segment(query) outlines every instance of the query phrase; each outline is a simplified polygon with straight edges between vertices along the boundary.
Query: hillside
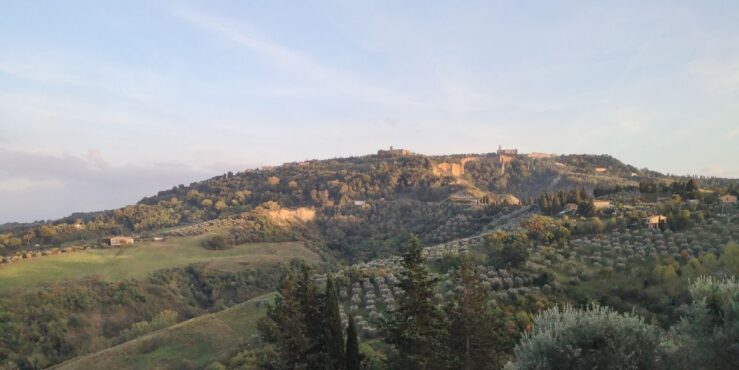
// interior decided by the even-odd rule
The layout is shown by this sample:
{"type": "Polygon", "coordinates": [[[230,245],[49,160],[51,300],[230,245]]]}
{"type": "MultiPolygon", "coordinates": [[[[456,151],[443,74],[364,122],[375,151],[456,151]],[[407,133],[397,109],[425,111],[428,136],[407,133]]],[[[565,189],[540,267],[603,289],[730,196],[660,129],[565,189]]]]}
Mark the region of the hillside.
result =
{"type": "Polygon", "coordinates": [[[274,295],[270,294],[254,298],[222,311],[197,317],[147,335],[98,352],[76,358],[51,368],[65,370],[98,368],[117,369],[147,369],[156,368],[167,369],[202,368],[212,362],[227,359],[241,348],[256,335],[256,321],[263,316],[266,310],[266,302],[271,301],[274,295]]]}
{"type": "MultiPolygon", "coordinates": [[[[383,153],[371,156],[296,163],[226,175],[165,191],[131,206],[19,229],[0,234],[4,255],[0,269],[0,367],[42,368],[83,355],[63,366],[87,368],[92,361],[110,366],[201,368],[214,360],[239,366],[276,357],[272,344],[255,339],[254,347],[245,345],[263,308],[247,304],[227,309],[258,296],[286,288],[298,281],[319,299],[329,272],[337,279],[342,326],[350,315],[355,319],[364,352],[378,370],[393,353],[382,327],[405,295],[401,279],[405,269],[401,255],[409,250],[409,240],[426,246],[416,259],[432,272],[428,305],[442,308],[458,300],[459,268],[467,262],[479,277],[485,302],[496,302],[488,331],[497,335],[496,366],[512,358],[513,348],[536,314],[556,304],[602,302],[622,312],[637,312],[666,329],[679,320],[680,305],[688,304],[688,282],[699,275],[719,276],[736,273],[737,206],[729,201],[738,192],[736,181],[717,179],[676,179],[626,165],[608,156],[449,155],[432,157],[403,153],[383,153]],[[103,236],[130,235],[134,244],[125,246],[106,245],[103,236]]],[[[321,303],[303,310],[323,310],[321,303]]]]}
{"type": "Polygon", "coordinates": [[[207,235],[173,238],[160,242],[142,242],[136,247],[120,249],[93,249],[30,259],[21,263],[15,263],[0,269],[0,296],[10,294],[20,289],[27,291],[34,288],[69,279],[75,280],[95,276],[99,276],[111,281],[143,278],[151,273],[159,270],[186,266],[195,263],[204,263],[210,268],[225,271],[237,271],[245,266],[254,267],[276,264],[294,258],[300,258],[311,261],[317,261],[319,257],[299,242],[267,243],[246,243],[224,251],[210,251],[201,247],[200,243],[207,235]]]}
{"type": "Polygon", "coordinates": [[[173,237],[161,242],[142,242],[132,247],[108,249],[89,249],[39,257],[0,267],[0,370],[10,363],[26,368],[40,368],[49,366],[85,353],[101,350],[181,321],[224,309],[273,290],[282,264],[295,258],[317,264],[321,258],[301,242],[265,243],[246,243],[224,250],[207,250],[199,243],[210,235],[184,237],[173,237]]]}
{"type": "Polygon", "coordinates": [[[525,155],[508,156],[495,154],[432,156],[383,152],[378,155],[287,163],[279,166],[226,174],[187,185],[178,185],[143,199],[138,204],[114,210],[78,214],[45,224],[19,225],[0,234],[0,254],[10,255],[31,249],[42,249],[74,241],[86,240],[94,243],[111,234],[128,234],[149,235],[174,226],[191,225],[219,219],[249,219],[250,227],[273,231],[270,235],[248,236],[249,241],[276,241],[306,238],[320,241],[340,255],[355,259],[373,258],[393,251],[391,246],[411,233],[423,235],[427,243],[440,242],[476,233],[489,219],[478,223],[465,221],[493,215],[503,211],[502,207],[530,201],[544,192],[580,187],[590,190],[615,186],[635,186],[642,179],[668,179],[658,173],[634,168],[609,156],[573,155],[536,158],[525,155]],[[300,235],[280,235],[269,222],[254,215],[255,210],[272,207],[288,209],[303,207],[316,213],[300,235]]]}

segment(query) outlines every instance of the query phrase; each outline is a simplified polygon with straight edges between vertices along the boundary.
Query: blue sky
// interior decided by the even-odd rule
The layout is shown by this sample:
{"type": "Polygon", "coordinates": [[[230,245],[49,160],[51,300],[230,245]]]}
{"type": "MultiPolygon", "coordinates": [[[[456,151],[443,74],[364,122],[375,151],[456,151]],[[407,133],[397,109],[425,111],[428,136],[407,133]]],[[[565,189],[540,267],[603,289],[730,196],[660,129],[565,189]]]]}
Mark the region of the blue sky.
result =
{"type": "Polygon", "coordinates": [[[126,1],[4,1],[0,3],[0,204],[0,222],[54,218],[78,211],[118,207],[165,188],[228,171],[295,160],[366,154],[391,144],[425,154],[487,152],[501,144],[529,151],[564,153],[607,153],[633,165],[671,173],[739,176],[739,1],[502,1],[498,2],[366,1],[210,1],[204,2],[126,1]]]}

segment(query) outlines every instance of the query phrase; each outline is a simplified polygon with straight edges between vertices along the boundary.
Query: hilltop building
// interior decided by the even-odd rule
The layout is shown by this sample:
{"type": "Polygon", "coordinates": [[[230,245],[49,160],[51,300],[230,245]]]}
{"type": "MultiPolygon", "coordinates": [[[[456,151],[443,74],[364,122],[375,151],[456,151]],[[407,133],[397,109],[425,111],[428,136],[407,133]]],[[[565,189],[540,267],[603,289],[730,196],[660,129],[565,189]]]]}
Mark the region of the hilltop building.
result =
{"type": "Polygon", "coordinates": [[[397,149],[392,146],[390,146],[388,150],[384,150],[382,149],[378,150],[377,155],[380,156],[406,156],[411,155],[410,151],[406,149],[397,149]]]}
{"type": "Polygon", "coordinates": [[[516,149],[503,149],[501,145],[499,145],[497,152],[496,151],[497,155],[515,156],[518,155],[518,150],[516,149]]]}

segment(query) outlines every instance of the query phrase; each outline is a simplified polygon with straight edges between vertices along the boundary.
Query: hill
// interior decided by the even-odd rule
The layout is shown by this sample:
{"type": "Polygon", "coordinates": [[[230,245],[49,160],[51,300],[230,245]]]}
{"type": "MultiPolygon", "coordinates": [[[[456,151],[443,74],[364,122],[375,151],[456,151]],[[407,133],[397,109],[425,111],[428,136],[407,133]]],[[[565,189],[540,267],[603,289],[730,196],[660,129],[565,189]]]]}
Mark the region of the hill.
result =
{"type": "Polygon", "coordinates": [[[254,219],[254,210],[268,208],[296,209],[301,207],[315,211],[315,218],[300,235],[273,235],[247,236],[252,241],[268,241],[306,238],[317,239],[340,255],[355,259],[371,258],[387,254],[391,245],[413,233],[427,236],[426,242],[442,242],[477,232],[482,225],[462,223],[456,230],[450,230],[450,223],[498,213],[503,206],[529,201],[544,192],[580,187],[592,190],[599,187],[634,186],[642,179],[670,180],[661,174],[627,165],[609,156],[597,155],[536,156],[487,154],[434,156],[384,151],[377,155],[287,163],[279,166],[226,174],[187,185],[178,185],[141,200],[137,204],[114,210],[75,214],[57,221],[8,227],[0,236],[0,254],[11,255],[30,249],[41,249],[74,241],[85,240],[94,242],[107,235],[135,233],[141,235],[153,234],[170,227],[196,224],[220,219],[251,218],[252,229],[276,231],[269,221],[254,219]],[[354,235],[357,229],[368,230],[362,235],[354,235]]]}
{"type": "Polygon", "coordinates": [[[718,195],[737,192],[736,182],[717,179],[684,181],[624,164],[608,156],[531,156],[512,154],[429,156],[389,152],[371,156],[304,162],[222,176],[165,191],[131,206],[18,229],[0,235],[5,255],[0,271],[0,365],[40,368],[115,346],[112,350],[79,359],[82,368],[92,361],[118,368],[124,362],[136,367],[201,367],[214,360],[228,360],[253,331],[253,322],[260,313],[245,306],[181,326],[176,323],[219,311],[274,290],[287,261],[293,258],[324,263],[314,268],[319,282],[329,270],[337,276],[343,318],[353,314],[365,348],[371,343],[379,358],[390,354],[378,328],[403,294],[398,278],[402,273],[399,256],[411,234],[417,234],[428,247],[423,254],[440,283],[433,295],[433,304],[448,304],[457,292],[455,273],[466,253],[501,309],[496,331],[504,342],[497,360],[509,359],[518,337],[538,311],[562,302],[586,303],[597,299],[623,311],[634,310],[666,327],[678,320],[678,305],[686,302],[687,279],[699,273],[718,275],[735,269],[736,207],[719,202],[718,195]],[[137,242],[131,247],[111,247],[102,242],[103,235],[133,235],[137,242]],[[652,284],[646,296],[638,292],[640,284],[652,284]],[[617,285],[627,290],[613,289],[606,297],[598,293],[617,285]]]}

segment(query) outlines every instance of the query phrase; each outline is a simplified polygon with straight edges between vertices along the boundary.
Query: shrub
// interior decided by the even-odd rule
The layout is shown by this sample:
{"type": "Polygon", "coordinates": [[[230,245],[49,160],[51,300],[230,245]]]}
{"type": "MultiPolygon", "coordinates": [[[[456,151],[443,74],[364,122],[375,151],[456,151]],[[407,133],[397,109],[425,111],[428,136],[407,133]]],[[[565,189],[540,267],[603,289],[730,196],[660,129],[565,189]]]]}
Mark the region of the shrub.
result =
{"type": "Polygon", "coordinates": [[[172,310],[163,310],[150,321],[143,321],[135,323],[128,329],[123,330],[122,336],[126,341],[152,332],[161,329],[174,325],[178,320],[178,313],[172,310]]]}
{"type": "Polygon", "coordinates": [[[644,322],[643,318],[627,314],[620,314],[608,308],[595,305],[582,310],[567,306],[561,309],[557,307],[546,310],[535,318],[533,329],[525,334],[515,349],[515,361],[506,365],[506,369],[648,369],[660,368],[660,330],[644,322]]]}
{"type": "Polygon", "coordinates": [[[211,250],[222,250],[227,249],[232,247],[228,242],[228,241],[224,236],[220,235],[215,235],[205,239],[201,243],[202,247],[211,250]]]}
{"type": "Polygon", "coordinates": [[[691,284],[690,293],[693,299],[693,303],[684,309],[685,315],[678,324],[674,326],[671,334],[676,343],[675,350],[671,356],[673,363],[677,366],[694,369],[739,369],[739,281],[735,278],[716,279],[709,277],[701,277],[691,284]]]}

